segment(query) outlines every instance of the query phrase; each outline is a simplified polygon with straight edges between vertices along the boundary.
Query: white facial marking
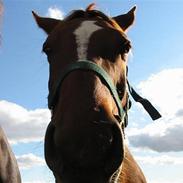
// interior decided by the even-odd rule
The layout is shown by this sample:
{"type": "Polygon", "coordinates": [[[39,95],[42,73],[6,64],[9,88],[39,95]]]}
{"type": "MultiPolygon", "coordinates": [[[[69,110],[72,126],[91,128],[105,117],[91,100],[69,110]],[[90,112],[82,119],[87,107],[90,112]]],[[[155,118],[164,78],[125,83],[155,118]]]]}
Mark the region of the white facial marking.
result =
{"type": "Polygon", "coordinates": [[[78,59],[83,60],[81,59],[86,59],[87,55],[87,51],[88,47],[89,39],[94,32],[100,29],[102,29],[102,27],[95,25],[96,21],[85,21],[83,22],[82,22],[81,26],[77,28],[74,32],[75,36],[76,36],[77,50],[78,55],[78,59]]]}

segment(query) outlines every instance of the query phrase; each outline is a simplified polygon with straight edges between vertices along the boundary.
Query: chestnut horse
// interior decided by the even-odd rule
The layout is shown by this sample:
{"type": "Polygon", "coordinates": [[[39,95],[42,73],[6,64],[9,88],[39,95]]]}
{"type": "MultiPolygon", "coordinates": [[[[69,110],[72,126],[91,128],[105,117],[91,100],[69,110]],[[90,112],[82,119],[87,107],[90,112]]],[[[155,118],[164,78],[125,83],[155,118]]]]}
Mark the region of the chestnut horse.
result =
{"type": "MultiPolygon", "coordinates": [[[[3,130],[0,125],[0,183],[21,183],[21,181],[19,169],[18,167],[17,162],[9,144],[6,136],[3,130]]],[[[3,12],[3,6],[1,0],[0,3],[0,20],[3,12]]]]}
{"type": "Polygon", "coordinates": [[[99,11],[94,9],[93,3],[87,7],[86,10],[78,10],[74,11],[63,20],[59,20],[41,17],[33,12],[34,17],[39,27],[46,32],[48,36],[43,46],[43,50],[46,54],[48,59],[50,71],[49,80],[49,90],[48,105],[52,113],[51,121],[48,126],[45,138],[45,157],[47,164],[53,173],[57,183],[146,183],[145,178],[141,170],[132,156],[125,143],[124,128],[126,125],[126,109],[128,105],[127,80],[127,56],[131,47],[131,44],[127,37],[126,32],[129,27],[133,24],[135,16],[135,11],[136,7],[132,8],[128,13],[111,18],[99,11]]]}

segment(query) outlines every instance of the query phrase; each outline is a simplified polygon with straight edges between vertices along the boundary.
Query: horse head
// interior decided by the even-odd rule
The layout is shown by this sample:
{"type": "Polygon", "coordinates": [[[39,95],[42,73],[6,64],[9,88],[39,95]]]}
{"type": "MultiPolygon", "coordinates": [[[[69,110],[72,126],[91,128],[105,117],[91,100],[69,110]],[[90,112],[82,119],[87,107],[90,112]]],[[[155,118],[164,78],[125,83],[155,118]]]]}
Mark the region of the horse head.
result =
{"type": "Polygon", "coordinates": [[[124,155],[124,133],[123,135],[124,122],[119,113],[119,103],[115,102],[115,98],[106,83],[105,78],[101,78],[100,73],[96,73],[94,69],[84,68],[72,69],[70,65],[76,67],[77,63],[84,62],[88,62],[99,68],[108,75],[118,92],[120,100],[120,104],[124,109],[127,102],[126,82],[127,68],[127,56],[131,47],[130,41],[128,39],[126,33],[127,29],[133,24],[135,15],[134,15],[136,7],[132,8],[128,13],[111,18],[101,12],[96,10],[90,5],[84,10],[78,10],[74,11],[63,20],[59,20],[41,17],[32,12],[39,27],[43,29],[48,36],[43,46],[43,51],[47,56],[49,64],[49,107],[52,113],[51,121],[48,126],[45,138],[45,159],[50,169],[52,170],[57,182],[69,183],[80,182],[78,183],[86,182],[91,183],[95,182],[100,183],[112,182],[118,175],[119,171],[122,167],[124,155]],[[73,71],[65,73],[68,68],[73,71]]]}

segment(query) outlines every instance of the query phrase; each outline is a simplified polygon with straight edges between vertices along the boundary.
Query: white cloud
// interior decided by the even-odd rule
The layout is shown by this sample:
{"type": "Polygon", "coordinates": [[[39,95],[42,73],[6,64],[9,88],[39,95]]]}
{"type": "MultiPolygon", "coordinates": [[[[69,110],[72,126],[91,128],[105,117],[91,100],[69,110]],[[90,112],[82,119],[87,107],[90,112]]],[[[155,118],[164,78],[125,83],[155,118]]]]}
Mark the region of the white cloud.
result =
{"type": "Polygon", "coordinates": [[[149,99],[159,107],[163,115],[166,116],[174,115],[179,109],[183,110],[183,68],[179,68],[175,69],[167,69],[160,72],[156,74],[151,75],[146,81],[142,81],[139,85],[138,87],[140,90],[143,96],[145,96],[149,99]]]}
{"type": "Polygon", "coordinates": [[[50,6],[52,7],[49,7],[47,14],[47,16],[51,17],[49,18],[61,19],[61,21],[64,17],[64,12],[60,10],[60,9],[55,6],[50,6]]]}
{"type": "Polygon", "coordinates": [[[163,116],[163,118],[159,120],[148,125],[142,129],[138,128],[133,128],[129,129],[128,137],[131,145],[142,148],[148,148],[160,152],[179,151],[183,151],[183,91],[183,67],[178,69],[172,69],[164,70],[158,73],[153,75],[146,80],[140,83],[138,88],[141,90],[142,95],[149,99],[154,104],[159,108],[163,116]]]}
{"type": "Polygon", "coordinates": [[[26,142],[35,141],[42,141],[46,130],[46,128],[50,120],[50,113],[48,109],[42,109],[28,110],[19,105],[7,101],[1,100],[0,103],[0,124],[3,128],[9,139],[10,143],[26,142]]]}
{"type": "Polygon", "coordinates": [[[19,168],[22,169],[29,169],[35,167],[42,166],[46,166],[45,161],[43,158],[36,156],[35,155],[30,153],[31,154],[20,155],[22,156],[16,156],[16,157],[18,164],[19,168]]]}
{"type": "Polygon", "coordinates": [[[182,181],[183,180],[178,181],[180,180],[176,181],[171,181],[173,180],[169,181],[165,180],[167,181],[156,180],[152,180],[154,181],[149,181],[147,182],[154,183],[181,183],[182,181]]]}
{"type": "Polygon", "coordinates": [[[183,165],[183,158],[181,157],[177,157],[165,155],[161,155],[163,156],[139,156],[135,157],[137,161],[138,161],[144,164],[156,165],[160,166],[158,165],[183,165]]]}
{"type": "Polygon", "coordinates": [[[174,119],[168,120],[163,119],[161,120],[148,125],[142,129],[134,128],[129,129],[128,133],[128,137],[131,145],[135,147],[148,148],[155,151],[160,152],[179,151],[183,151],[183,125],[182,120],[175,119],[177,120],[175,121],[174,119]]]}

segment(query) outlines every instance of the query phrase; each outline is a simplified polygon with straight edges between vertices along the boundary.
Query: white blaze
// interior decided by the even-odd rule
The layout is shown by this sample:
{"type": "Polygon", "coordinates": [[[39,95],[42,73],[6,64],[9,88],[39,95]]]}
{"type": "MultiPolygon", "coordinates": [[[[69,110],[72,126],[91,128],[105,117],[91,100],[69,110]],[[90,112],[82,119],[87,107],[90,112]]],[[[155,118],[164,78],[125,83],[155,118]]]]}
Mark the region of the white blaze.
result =
{"type": "Polygon", "coordinates": [[[92,34],[96,31],[100,29],[102,29],[102,27],[95,25],[96,21],[85,21],[83,22],[82,22],[81,26],[77,28],[74,32],[75,36],[76,36],[77,50],[78,55],[78,59],[86,59],[87,55],[87,52],[89,40],[92,34]]]}

